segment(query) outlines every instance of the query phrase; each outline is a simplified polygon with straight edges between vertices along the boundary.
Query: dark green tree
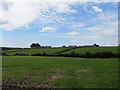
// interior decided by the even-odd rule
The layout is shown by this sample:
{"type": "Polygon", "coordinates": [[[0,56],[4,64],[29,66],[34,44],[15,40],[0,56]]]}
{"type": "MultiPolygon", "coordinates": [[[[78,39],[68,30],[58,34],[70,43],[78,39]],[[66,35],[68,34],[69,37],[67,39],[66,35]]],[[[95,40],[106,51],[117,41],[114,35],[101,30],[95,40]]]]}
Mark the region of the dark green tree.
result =
{"type": "Polygon", "coordinates": [[[40,48],[42,46],[38,43],[33,43],[29,46],[32,48],[40,48]]]}

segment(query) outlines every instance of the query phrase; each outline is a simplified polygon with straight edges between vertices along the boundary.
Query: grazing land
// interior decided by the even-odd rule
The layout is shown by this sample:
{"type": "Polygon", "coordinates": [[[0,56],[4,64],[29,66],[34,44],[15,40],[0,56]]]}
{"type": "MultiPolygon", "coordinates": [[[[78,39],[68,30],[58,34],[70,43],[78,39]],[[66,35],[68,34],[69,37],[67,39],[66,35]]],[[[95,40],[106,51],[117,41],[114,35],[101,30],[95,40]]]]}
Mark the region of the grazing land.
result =
{"type": "Polygon", "coordinates": [[[76,48],[78,49],[71,50],[67,52],[61,53],[64,54],[68,54],[74,51],[74,52],[78,53],[83,54],[87,52],[93,53],[100,52],[107,52],[118,53],[118,51],[119,47],[87,47],[85,48],[76,48]]]}
{"type": "Polygon", "coordinates": [[[117,88],[118,80],[118,59],[116,58],[104,59],[94,58],[88,59],[90,58],[82,58],[62,57],[55,57],[27,56],[3,56],[3,87],[24,87],[29,88],[27,87],[42,88],[117,88]]]}
{"type": "Polygon", "coordinates": [[[65,48],[42,48],[32,49],[34,48],[30,49],[32,48],[22,49],[18,49],[8,50],[2,51],[8,55],[15,55],[17,53],[22,54],[26,54],[30,55],[38,53],[45,53],[50,55],[54,55],[58,53],[61,54],[70,54],[71,52],[80,53],[78,54],[83,54],[89,52],[90,53],[103,52],[107,52],[118,53],[118,51],[119,47],[92,47],[78,48],[74,48],[69,47],[65,48]]]}
{"type": "Polygon", "coordinates": [[[83,54],[88,52],[92,53],[101,52],[106,52],[119,53],[118,51],[118,47],[98,47],[72,48],[68,47],[66,48],[33,48],[18,49],[6,50],[2,51],[2,53],[6,53],[6,55],[2,56],[2,68],[3,72],[2,75],[3,87],[7,88],[12,87],[13,89],[16,88],[65,88],[117,88],[118,86],[118,58],[94,58],[66,57],[62,57],[56,56],[58,57],[42,56],[31,56],[32,54],[41,53],[45,53],[50,55],[63,54],[69,54],[72,52],[83,54]],[[21,54],[27,54],[27,56],[19,56],[15,55],[16,53],[21,54]]]}
{"type": "Polygon", "coordinates": [[[1,52],[0,53],[0,57],[2,57],[2,62],[0,66],[0,69],[2,69],[2,77],[0,80],[2,79],[2,85],[0,85],[4,90],[13,90],[17,89],[17,90],[21,89],[22,90],[27,89],[34,90],[43,88],[52,90],[60,88],[64,89],[65,88],[71,89],[73,90],[77,88],[81,90],[81,88],[88,88],[95,89],[100,88],[102,89],[107,88],[118,89],[118,80],[119,82],[118,75],[119,71],[118,70],[118,60],[120,57],[120,52],[117,50],[120,49],[120,43],[118,40],[119,36],[118,27],[118,14],[118,10],[120,3],[115,2],[119,0],[66,0],[63,1],[59,0],[33,0],[29,0],[31,2],[26,2],[27,0],[15,0],[1,0],[0,5],[1,5],[0,10],[1,14],[0,15],[0,31],[1,37],[0,48],[1,52]]]}
{"type": "Polygon", "coordinates": [[[70,48],[35,48],[37,49],[33,48],[35,49],[29,48],[27,49],[21,49],[7,50],[2,52],[4,52],[8,55],[13,55],[17,53],[22,54],[28,54],[29,55],[39,53],[45,53],[51,55],[56,54],[54,53],[59,52],[70,48]]]}

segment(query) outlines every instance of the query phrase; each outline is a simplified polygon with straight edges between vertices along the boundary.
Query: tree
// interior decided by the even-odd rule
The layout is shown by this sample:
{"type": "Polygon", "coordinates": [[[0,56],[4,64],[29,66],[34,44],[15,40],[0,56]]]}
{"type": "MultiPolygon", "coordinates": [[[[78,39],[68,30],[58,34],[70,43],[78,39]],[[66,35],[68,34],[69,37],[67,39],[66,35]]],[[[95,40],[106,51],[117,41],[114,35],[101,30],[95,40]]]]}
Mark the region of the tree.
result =
{"type": "Polygon", "coordinates": [[[32,48],[40,48],[42,46],[38,43],[33,43],[29,46],[32,48]]]}
{"type": "Polygon", "coordinates": [[[95,44],[92,45],[95,47],[99,47],[99,45],[95,44]]]}
{"type": "Polygon", "coordinates": [[[61,47],[66,48],[66,46],[64,45],[61,47]]]}

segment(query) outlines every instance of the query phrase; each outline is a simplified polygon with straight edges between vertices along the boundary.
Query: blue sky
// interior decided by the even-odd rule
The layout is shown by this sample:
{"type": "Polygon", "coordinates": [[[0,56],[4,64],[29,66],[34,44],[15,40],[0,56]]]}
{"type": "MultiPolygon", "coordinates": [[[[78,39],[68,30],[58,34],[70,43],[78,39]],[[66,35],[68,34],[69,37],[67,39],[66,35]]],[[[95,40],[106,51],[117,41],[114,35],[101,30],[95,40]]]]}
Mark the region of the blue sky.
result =
{"type": "Polygon", "coordinates": [[[114,46],[118,44],[118,3],[116,2],[98,2],[100,3],[92,2],[41,2],[13,2],[8,0],[6,1],[0,2],[1,8],[0,6],[0,10],[2,13],[0,15],[0,28],[2,31],[2,43],[0,43],[0,45],[4,46],[17,47],[29,47],[30,44],[36,42],[40,43],[42,45],[60,46],[65,45],[85,45],[92,44],[96,43],[102,46],[114,46]]]}

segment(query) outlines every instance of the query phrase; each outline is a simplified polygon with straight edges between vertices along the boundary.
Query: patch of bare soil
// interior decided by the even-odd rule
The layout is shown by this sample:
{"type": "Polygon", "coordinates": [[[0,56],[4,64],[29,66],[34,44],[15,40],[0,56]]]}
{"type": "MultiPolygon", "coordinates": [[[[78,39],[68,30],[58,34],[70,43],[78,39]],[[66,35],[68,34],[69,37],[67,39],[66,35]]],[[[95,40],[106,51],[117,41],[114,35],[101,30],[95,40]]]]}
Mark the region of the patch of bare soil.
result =
{"type": "Polygon", "coordinates": [[[31,78],[41,78],[47,80],[51,80],[56,79],[60,77],[59,73],[55,72],[53,72],[47,75],[42,75],[32,74],[28,74],[25,76],[27,80],[28,77],[28,79],[31,78]]]}
{"type": "Polygon", "coordinates": [[[24,76],[24,80],[19,81],[21,80],[17,81],[14,79],[10,78],[6,78],[6,79],[2,86],[4,88],[55,88],[57,87],[52,85],[48,82],[46,81],[48,81],[56,79],[60,77],[59,73],[57,72],[53,72],[48,75],[40,75],[33,73],[25,75],[24,76]],[[44,84],[43,82],[38,82],[40,83],[36,82],[30,82],[31,77],[32,78],[38,78],[39,79],[40,78],[45,80],[44,84]]]}
{"type": "Polygon", "coordinates": [[[87,72],[91,71],[88,69],[80,69],[75,72],[77,73],[87,72]]]}
{"type": "Polygon", "coordinates": [[[25,80],[21,81],[16,81],[11,79],[11,80],[2,84],[2,87],[5,88],[55,88],[55,86],[53,86],[46,82],[47,83],[43,83],[33,82],[35,83],[26,81],[25,80]]]}
{"type": "Polygon", "coordinates": [[[80,69],[75,72],[78,76],[79,79],[83,78],[87,78],[89,76],[85,73],[90,71],[90,69],[88,69],[82,68],[80,69]]]}

